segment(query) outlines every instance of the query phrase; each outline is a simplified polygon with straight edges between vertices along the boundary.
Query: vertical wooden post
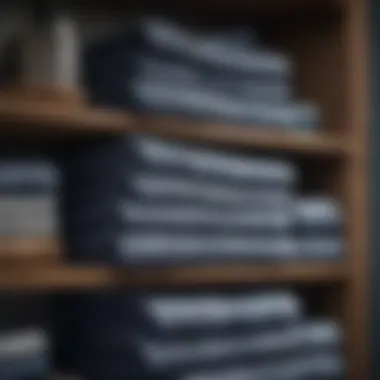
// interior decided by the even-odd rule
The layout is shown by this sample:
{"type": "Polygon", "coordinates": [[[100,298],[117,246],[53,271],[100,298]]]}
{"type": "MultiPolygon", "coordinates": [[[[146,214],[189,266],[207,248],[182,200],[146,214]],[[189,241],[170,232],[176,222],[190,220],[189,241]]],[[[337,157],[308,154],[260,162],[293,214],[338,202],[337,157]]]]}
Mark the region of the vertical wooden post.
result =
{"type": "Polygon", "coordinates": [[[369,239],[369,217],[368,213],[369,183],[368,169],[369,149],[367,138],[369,99],[368,72],[369,74],[368,24],[367,13],[368,7],[365,0],[346,0],[344,15],[346,64],[347,91],[346,98],[347,103],[346,128],[351,151],[346,163],[344,183],[349,221],[348,232],[350,274],[346,296],[348,358],[349,362],[350,380],[369,379],[369,312],[369,281],[368,258],[370,254],[369,239]]]}

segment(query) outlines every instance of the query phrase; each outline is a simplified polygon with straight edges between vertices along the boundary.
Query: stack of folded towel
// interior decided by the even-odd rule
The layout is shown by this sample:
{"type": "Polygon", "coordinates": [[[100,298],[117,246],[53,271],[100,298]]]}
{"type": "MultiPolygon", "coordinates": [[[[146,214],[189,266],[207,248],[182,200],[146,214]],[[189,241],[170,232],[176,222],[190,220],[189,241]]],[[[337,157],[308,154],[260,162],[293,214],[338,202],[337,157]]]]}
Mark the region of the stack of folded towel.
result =
{"type": "Polygon", "coordinates": [[[303,303],[297,295],[285,289],[267,291],[222,293],[143,294],[107,293],[78,296],[76,306],[69,310],[76,313],[77,328],[69,327],[66,337],[71,335],[71,341],[66,341],[66,355],[72,352],[75,345],[77,373],[90,380],[106,379],[111,380],[128,378],[173,380],[218,379],[234,380],[243,379],[286,379],[293,380],[324,379],[329,380],[342,379],[345,371],[345,364],[341,354],[342,336],[340,326],[330,319],[311,319],[305,316],[303,303]]]}
{"type": "Polygon", "coordinates": [[[42,380],[47,379],[51,372],[50,346],[48,337],[46,332],[41,329],[32,328],[24,330],[16,330],[3,333],[0,333],[0,378],[6,380],[18,380],[29,379],[42,380]]]}
{"type": "Polygon", "coordinates": [[[165,19],[151,18],[143,18],[128,27],[124,34],[98,43],[88,49],[86,61],[87,84],[94,101],[110,106],[128,107],[143,113],[165,115],[177,115],[212,120],[257,125],[266,128],[309,130],[319,126],[321,117],[318,109],[314,104],[296,101],[292,95],[293,64],[291,60],[281,53],[272,51],[261,45],[248,29],[227,29],[213,33],[198,33],[190,28],[165,19]]]}
{"type": "Polygon", "coordinates": [[[282,159],[225,152],[151,137],[126,135],[105,142],[93,143],[71,152],[64,166],[65,183],[64,210],[65,230],[71,258],[80,261],[98,261],[117,265],[128,264],[175,264],[189,262],[256,260],[281,260],[296,257],[296,243],[293,235],[294,213],[294,194],[298,173],[293,164],[282,159]]]}
{"type": "Polygon", "coordinates": [[[335,200],[329,197],[317,197],[302,197],[298,198],[295,204],[296,224],[296,236],[298,247],[298,256],[303,259],[336,259],[341,257],[345,251],[345,242],[343,234],[344,218],[341,205],[335,200]]]}
{"type": "Polygon", "coordinates": [[[58,185],[60,180],[58,171],[49,161],[41,159],[25,158],[18,159],[4,159],[0,161],[0,237],[11,237],[15,236],[20,237],[56,237],[58,233],[58,185]]]}

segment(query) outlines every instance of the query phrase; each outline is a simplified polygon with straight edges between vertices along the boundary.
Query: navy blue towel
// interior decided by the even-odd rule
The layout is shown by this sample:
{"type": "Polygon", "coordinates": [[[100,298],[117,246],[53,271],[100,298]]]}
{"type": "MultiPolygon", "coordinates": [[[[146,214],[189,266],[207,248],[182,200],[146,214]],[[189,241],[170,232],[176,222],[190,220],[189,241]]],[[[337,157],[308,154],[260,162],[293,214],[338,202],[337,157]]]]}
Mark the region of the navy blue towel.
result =
{"type": "Polygon", "coordinates": [[[186,375],[179,377],[180,380],[218,380],[222,379],[229,380],[245,380],[278,379],[291,380],[314,379],[336,380],[344,378],[346,371],[346,365],[344,360],[337,352],[333,351],[324,353],[297,357],[280,361],[276,361],[259,366],[253,366],[248,363],[244,366],[238,366],[230,368],[221,366],[222,368],[211,371],[194,371],[186,375]]]}
{"type": "Polygon", "coordinates": [[[120,172],[126,174],[136,167],[154,169],[168,173],[176,172],[184,175],[207,179],[222,179],[239,183],[254,184],[265,186],[288,186],[294,184],[298,177],[297,169],[290,161],[279,158],[268,158],[230,152],[224,150],[207,148],[189,144],[147,136],[125,134],[105,141],[88,144],[67,155],[66,164],[73,176],[77,173],[76,179],[84,181],[94,177],[99,178],[106,182],[120,172]]]}
{"type": "Polygon", "coordinates": [[[107,335],[111,330],[115,334],[119,328],[119,333],[126,333],[136,337],[142,335],[165,339],[186,336],[203,336],[236,329],[261,329],[267,325],[282,325],[297,322],[302,316],[302,304],[299,298],[291,292],[284,290],[262,292],[235,294],[214,293],[198,294],[159,294],[135,296],[123,293],[106,293],[83,296],[78,304],[80,317],[85,321],[80,332],[91,340],[104,339],[109,341],[112,337],[107,335]]]}
{"type": "MultiPolygon", "coordinates": [[[[145,350],[141,344],[145,341],[160,341],[164,344],[200,339],[227,339],[235,334],[242,337],[245,332],[257,333],[266,329],[278,330],[282,327],[290,326],[300,321],[302,314],[302,305],[300,300],[294,293],[284,290],[273,291],[240,293],[213,293],[167,294],[166,293],[139,295],[116,293],[88,294],[76,297],[70,308],[66,302],[60,312],[70,316],[70,324],[66,326],[62,318],[61,331],[65,331],[64,327],[68,328],[65,334],[61,334],[58,342],[60,347],[59,357],[76,372],[88,375],[91,379],[98,374],[107,375],[106,378],[122,378],[128,376],[135,378],[157,378],[160,374],[160,369],[153,366],[153,362],[149,364],[141,350],[145,350]]],[[[171,376],[178,372],[172,362],[172,366],[171,376]]],[[[183,370],[187,366],[182,363],[183,370]]]]}
{"type": "Polygon", "coordinates": [[[294,190],[298,177],[298,172],[292,163],[282,159],[229,153],[146,136],[123,137],[85,147],[77,151],[71,152],[64,167],[65,186],[63,206],[66,238],[71,258],[80,261],[106,262],[112,264],[165,264],[222,260],[261,259],[268,260],[292,258],[296,252],[295,240],[290,234],[293,226],[294,190]]]}
{"type": "Polygon", "coordinates": [[[42,195],[56,193],[58,189],[61,180],[59,170],[50,162],[41,160],[37,161],[32,159],[28,160],[24,159],[22,160],[3,158],[5,159],[0,160],[0,196],[4,195],[25,195],[29,196],[36,195],[42,195]]]}
{"type": "MultiPolygon", "coordinates": [[[[137,339],[137,350],[143,362],[153,373],[170,373],[204,367],[216,367],[222,362],[249,362],[258,364],[276,358],[293,357],[297,355],[303,355],[307,352],[313,353],[322,352],[332,349],[337,349],[341,346],[342,340],[340,326],[329,320],[303,322],[299,325],[277,328],[268,331],[260,332],[248,330],[239,334],[227,332],[220,336],[213,337],[178,339],[167,341],[142,337],[137,339]]],[[[111,352],[113,342],[115,348],[120,341],[115,335],[115,340],[108,346],[111,352]]]]}
{"type": "Polygon", "coordinates": [[[296,235],[298,243],[298,252],[297,256],[303,259],[317,259],[321,260],[330,259],[337,259],[342,257],[346,250],[345,238],[343,233],[345,224],[344,215],[342,206],[336,199],[329,197],[320,197],[314,196],[312,197],[300,197],[295,203],[295,211],[296,235]]]}
{"type": "Polygon", "coordinates": [[[297,199],[295,204],[296,210],[296,222],[297,231],[301,234],[308,235],[321,234],[319,235],[328,234],[332,234],[341,232],[344,225],[344,216],[342,206],[337,200],[331,197],[319,197],[316,196],[312,197],[301,197],[297,199]]]}
{"type": "Polygon", "coordinates": [[[184,116],[226,122],[261,125],[267,128],[275,126],[281,128],[312,129],[319,125],[321,116],[317,107],[313,104],[293,102],[291,98],[290,83],[292,64],[285,56],[254,45],[232,43],[224,38],[196,37],[194,33],[169,21],[154,19],[143,19],[120,36],[108,42],[102,41],[87,54],[86,63],[88,75],[86,80],[94,101],[111,106],[130,107],[144,113],[184,116]]]}

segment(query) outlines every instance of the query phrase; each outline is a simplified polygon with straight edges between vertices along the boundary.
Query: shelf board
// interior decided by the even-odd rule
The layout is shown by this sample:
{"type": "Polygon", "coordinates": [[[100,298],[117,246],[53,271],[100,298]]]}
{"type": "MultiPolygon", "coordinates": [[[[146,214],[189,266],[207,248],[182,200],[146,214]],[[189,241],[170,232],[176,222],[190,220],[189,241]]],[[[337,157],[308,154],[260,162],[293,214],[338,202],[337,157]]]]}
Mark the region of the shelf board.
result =
{"type": "Polygon", "coordinates": [[[325,133],[296,133],[289,131],[276,131],[275,128],[265,128],[237,125],[203,123],[201,122],[195,123],[189,120],[170,118],[146,117],[141,117],[137,122],[139,131],[141,131],[166,137],[178,138],[184,140],[196,141],[247,148],[251,148],[316,155],[325,156],[341,156],[348,152],[348,146],[341,137],[332,135],[325,133]]]}
{"type": "Polygon", "coordinates": [[[0,265],[15,265],[18,267],[28,265],[39,265],[42,263],[57,263],[62,252],[62,246],[59,241],[59,239],[46,237],[47,238],[41,237],[0,237],[0,265]]]}
{"type": "Polygon", "coordinates": [[[133,118],[128,113],[109,110],[92,108],[79,105],[77,106],[61,104],[56,102],[26,101],[8,101],[0,99],[0,122],[2,126],[2,130],[8,132],[41,132],[50,134],[61,133],[111,133],[118,133],[123,131],[127,125],[131,124],[133,118]]]}
{"type": "Polygon", "coordinates": [[[77,106],[60,105],[54,102],[12,101],[0,100],[0,123],[2,132],[18,133],[42,133],[46,135],[64,134],[79,135],[115,134],[124,132],[135,133],[147,133],[172,138],[246,148],[252,148],[320,156],[341,156],[348,152],[348,146],[342,138],[325,133],[297,133],[260,130],[259,126],[255,127],[220,124],[213,124],[173,118],[164,118],[139,116],[126,112],[77,106]]]}
{"type": "Polygon", "coordinates": [[[6,290],[58,290],[106,288],[121,286],[133,287],[138,286],[176,286],[193,287],[205,285],[272,284],[292,283],[297,284],[321,284],[341,282],[347,278],[348,272],[345,264],[331,263],[295,264],[253,265],[213,265],[193,267],[182,267],[142,269],[116,269],[100,267],[69,266],[65,264],[40,266],[33,268],[27,267],[9,270],[4,267],[0,270],[0,290],[6,290]]]}

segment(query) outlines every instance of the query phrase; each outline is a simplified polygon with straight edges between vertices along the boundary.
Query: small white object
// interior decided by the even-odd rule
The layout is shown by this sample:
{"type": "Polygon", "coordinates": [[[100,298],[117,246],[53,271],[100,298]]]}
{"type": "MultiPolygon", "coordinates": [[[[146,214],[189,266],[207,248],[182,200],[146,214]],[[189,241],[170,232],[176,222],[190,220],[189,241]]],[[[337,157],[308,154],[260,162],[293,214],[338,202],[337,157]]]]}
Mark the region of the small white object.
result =
{"type": "Polygon", "coordinates": [[[23,54],[23,81],[25,85],[49,85],[59,87],[66,89],[76,89],[79,82],[79,53],[78,34],[75,21],[66,13],[59,10],[50,16],[52,18],[41,23],[34,23],[28,28],[24,39],[23,54]]]}

